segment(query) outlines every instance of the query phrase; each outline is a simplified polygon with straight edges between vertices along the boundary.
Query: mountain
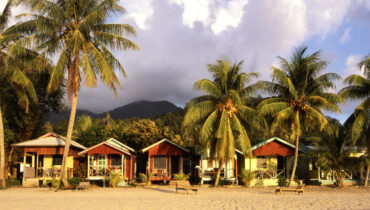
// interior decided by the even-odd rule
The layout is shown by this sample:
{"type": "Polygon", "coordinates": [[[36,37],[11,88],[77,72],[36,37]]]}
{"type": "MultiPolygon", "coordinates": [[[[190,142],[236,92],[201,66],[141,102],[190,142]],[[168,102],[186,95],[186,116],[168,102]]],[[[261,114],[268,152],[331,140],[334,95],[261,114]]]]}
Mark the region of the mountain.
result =
{"type": "MultiPolygon", "coordinates": [[[[164,114],[170,112],[174,112],[183,109],[179,107],[168,101],[148,101],[142,100],[144,101],[137,101],[102,113],[98,114],[85,110],[77,109],[76,114],[76,118],[82,115],[88,115],[94,118],[102,118],[106,117],[106,113],[108,112],[113,119],[124,119],[136,117],[139,118],[144,118],[155,115],[164,114]]],[[[69,109],[58,113],[52,113],[49,118],[49,121],[56,122],[66,119],[69,119],[70,111],[69,109]]]]}
{"type": "MultiPolygon", "coordinates": [[[[59,122],[59,121],[67,119],[68,120],[70,116],[70,109],[66,109],[66,110],[61,111],[57,113],[51,113],[48,120],[52,122],[59,122]]],[[[98,114],[85,110],[79,109],[77,109],[76,112],[76,119],[80,116],[84,115],[88,115],[94,118],[97,118],[98,116],[98,114]]]]}
{"type": "MultiPolygon", "coordinates": [[[[140,118],[144,118],[148,117],[152,115],[164,114],[170,112],[181,110],[181,108],[168,101],[157,101],[153,102],[149,101],[137,101],[117,108],[110,111],[107,111],[113,119],[125,119],[135,117],[140,118]]],[[[100,114],[99,117],[102,118],[106,116],[106,112],[100,114]]]]}

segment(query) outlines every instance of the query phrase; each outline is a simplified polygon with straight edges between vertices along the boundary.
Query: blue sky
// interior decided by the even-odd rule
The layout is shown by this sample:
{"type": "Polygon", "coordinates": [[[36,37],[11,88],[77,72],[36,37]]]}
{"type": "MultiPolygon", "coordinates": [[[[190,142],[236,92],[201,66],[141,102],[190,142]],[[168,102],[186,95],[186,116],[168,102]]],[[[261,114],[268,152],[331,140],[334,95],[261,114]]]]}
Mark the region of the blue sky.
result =
{"type": "MultiPolygon", "coordinates": [[[[364,56],[370,53],[370,0],[208,0],[123,0],[119,3],[126,8],[127,14],[113,18],[114,22],[131,24],[137,30],[137,37],[127,37],[139,45],[141,51],[116,52],[117,56],[125,68],[128,76],[127,80],[120,76],[122,87],[117,100],[113,92],[101,83],[94,89],[83,88],[80,92],[78,108],[100,113],[137,100],[168,100],[180,106],[184,106],[188,100],[201,93],[195,91],[192,87],[195,81],[204,78],[209,78],[206,65],[214,62],[222,56],[227,56],[234,61],[244,60],[244,72],[255,71],[261,74],[260,79],[266,80],[270,79],[271,65],[279,65],[276,56],[289,57],[294,48],[303,45],[308,46],[310,52],[321,50],[324,59],[329,61],[327,71],[336,72],[343,77],[360,72],[356,64],[364,56]]],[[[329,114],[344,121],[359,102],[350,102],[342,107],[343,114],[329,114]]],[[[15,8],[12,13],[17,14],[25,12],[24,8],[15,8]]],[[[0,10],[5,5],[5,1],[0,1],[0,10]]],[[[343,87],[342,82],[337,83],[339,89],[343,87]]]]}

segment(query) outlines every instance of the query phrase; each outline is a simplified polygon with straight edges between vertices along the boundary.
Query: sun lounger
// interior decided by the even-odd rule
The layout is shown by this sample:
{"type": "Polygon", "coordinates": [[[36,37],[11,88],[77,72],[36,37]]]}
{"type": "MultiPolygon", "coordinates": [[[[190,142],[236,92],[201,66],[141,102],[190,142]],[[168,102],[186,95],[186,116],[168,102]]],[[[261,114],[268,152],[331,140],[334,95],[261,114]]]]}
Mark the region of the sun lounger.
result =
{"type": "Polygon", "coordinates": [[[278,194],[278,193],[281,194],[283,194],[281,193],[285,191],[290,192],[295,192],[299,195],[304,193],[304,184],[299,187],[297,188],[279,188],[275,190],[275,193],[278,194]]]}
{"type": "Polygon", "coordinates": [[[186,191],[187,195],[188,193],[189,190],[195,192],[197,195],[198,189],[196,188],[191,187],[190,183],[187,181],[179,181],[177,182],[176,183],[176,192],[178,192],[178,190],[182,190],[186,191]]]}

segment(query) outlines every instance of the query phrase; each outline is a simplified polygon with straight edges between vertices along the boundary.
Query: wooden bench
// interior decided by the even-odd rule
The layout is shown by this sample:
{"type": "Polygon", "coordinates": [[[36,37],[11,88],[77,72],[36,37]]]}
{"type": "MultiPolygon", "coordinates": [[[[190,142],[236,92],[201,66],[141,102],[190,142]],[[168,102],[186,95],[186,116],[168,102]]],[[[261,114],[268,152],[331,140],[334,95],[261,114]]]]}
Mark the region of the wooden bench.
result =
{"type": "Polygon", "coordinates": [[[188,182],[190,181],[177,181],[176,184],[176,192],[178,192],[178,190],[182,190],[186,191],[187,195],[189,191],[189,190],[195,192],[197,195],[198,189],[196,188],[191,187],[190,183],[188,182]]]}
{"type": "Polygon", "coordinates": [[[281,194],[283,194],[281,193],[285,191],[290,192],[295,192],[299,195],[304,193],[304,184],[299,187],[297,188],[279,188],[275,190],[275,193],[278,194],[278,193],[281,194]]]}
{"type": "Polygon", "coordinates": [[[78,186],[76,187],[76,191],[79,189],[85,189],[86,193],[87,191],[90,186],[90,182],[80,182],[78,186]]]}

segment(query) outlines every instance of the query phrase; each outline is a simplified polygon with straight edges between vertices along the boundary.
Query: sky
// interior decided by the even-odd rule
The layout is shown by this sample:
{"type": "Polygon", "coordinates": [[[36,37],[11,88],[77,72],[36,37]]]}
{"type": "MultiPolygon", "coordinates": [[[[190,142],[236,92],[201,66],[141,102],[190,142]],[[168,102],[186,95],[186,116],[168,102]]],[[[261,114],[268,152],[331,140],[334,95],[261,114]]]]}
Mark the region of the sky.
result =
{"type": "MultiPolygon", "coordinates": [[[[122,86],[117,99],[112,91],[101,83],[94,89],[82,88],[79,95],[78,108],[100,113],[137,100],[149,100],[154,101],[167,100],[179,106],[183,107],[190,98],[202,94],[193,89],[194,82],[203,78],[210,78],[207,69],[207,64],[215,63],[217,59],[227,56],[234,62],[244,61],[243,66],[243,72],[260,72],[260,80],[270,80],[271,65],[279,65],[277,56],[289,58],[295,48],[303,45],[307,46],[310,53],[320,50],[323,58],[329,62],[326,72],[336,72],[344,78],[351,74],[362,74],[357,64],[361,58],[370,53],[370,0],[207,0],[121,0],[120,4],[128,11],[125,15],[111,18],[110,22],[130,24],[137,30],[137,37],[128,37],[140,47],[140,51],[121,51],[115,53],[125,68],[128,78],[124,79],[120,74],[120,79],[122,86]]],[[[354,101],[341,106],[343,114],[325,113],[343,121],[352,113],[354,108],[359,102],[354,101]]],[[[21,8],[15,8],[13,13],[26,12],[21,8]]],[[[345,86],[339,81],[336,92],[345,86]]],[[[4,7],[5,1],[0,1],[0,10],[4,7]]]]}

